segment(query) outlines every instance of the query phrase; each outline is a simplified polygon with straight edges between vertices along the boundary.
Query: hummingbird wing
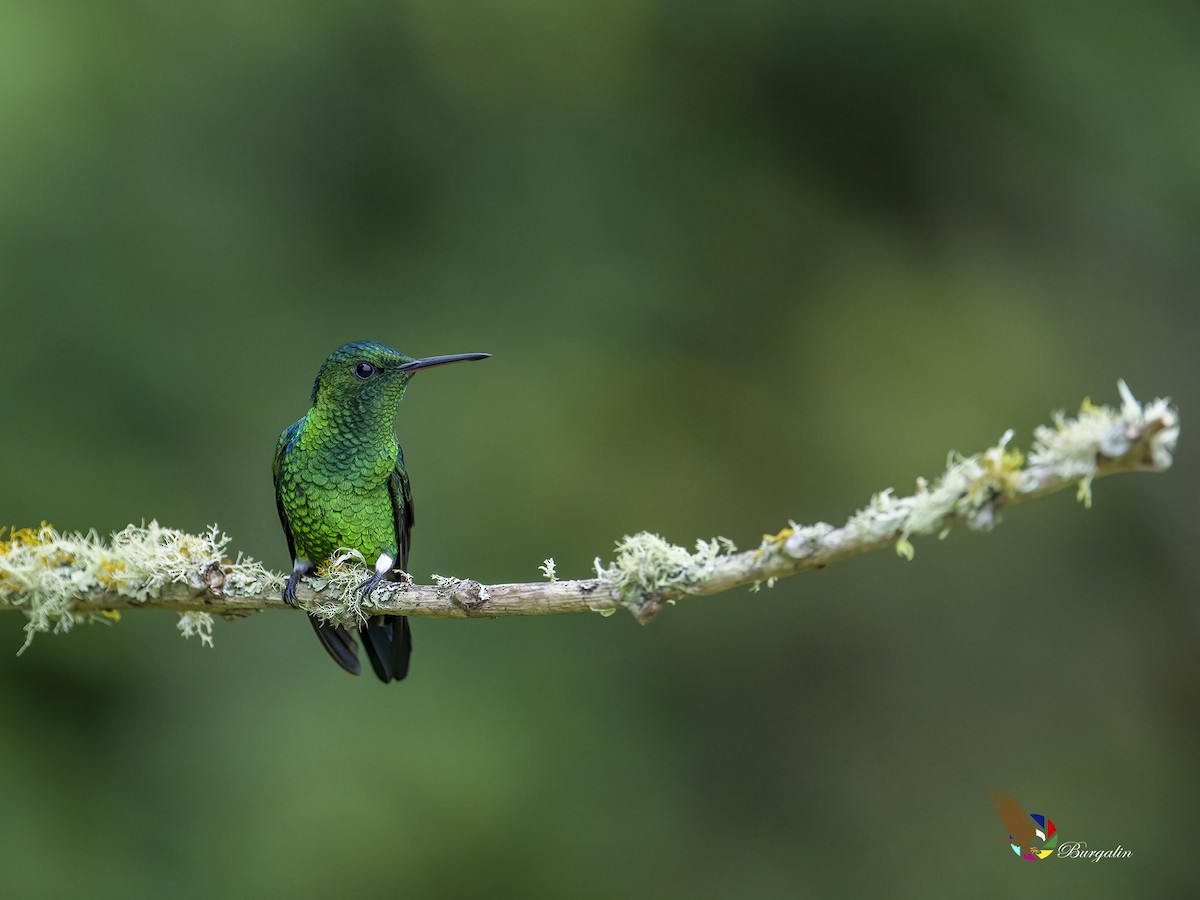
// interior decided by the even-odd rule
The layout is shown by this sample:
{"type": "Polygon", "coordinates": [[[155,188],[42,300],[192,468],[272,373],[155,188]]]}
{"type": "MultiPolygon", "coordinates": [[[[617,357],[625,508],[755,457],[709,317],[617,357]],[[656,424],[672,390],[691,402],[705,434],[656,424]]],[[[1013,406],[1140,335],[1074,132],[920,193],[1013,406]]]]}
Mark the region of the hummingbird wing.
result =
{"type": "MultiPolygon", "coordinates": [[[[309,614],[309,620],[321,644],[335,661],[344,669],[354,675],[359,675],[361,671],[357,650],[357,645],[351,632],[346,628],[321,622],[316,616],[309,614]]],[[[273,478],[279,518],[286,538],[290,558],[295,565],[296,558],[294,537],[283,506],[280,484],[283,457],[299,430],[299,420],[283,431],[278,442],[273,461],[273,478]]]]}
{"type": "Polygon", "coordinates": [[[278,441],[273,461],[273,480],[279,518],[286,538],[290,559],[295,562],[294,538],[284,509],[280,489],[280,482],[283,456],[288,446],[294,438],[300,422],[296,422],[282,432],[278,441]]]}
{"type": "Polygon", "coordinates": [[[391,500],[400,568],[404,571],[408,572],[408,560],[411,537],[411,529],[414,523],[413,504],[410,483],[405,467],[402,448],[399,448],[396,465],[389,480],[389,492],[391,500]]]}
{"type": "MultiPolygon", "coordinates": [[[[412,650],[411,631],[407,617],[381,615],[371,617],[366,624],[359,628],[359,633],[375,674],[385,683],[402,680],[407,674],[412,650]]],[[[407,571],[413,513],[411,489],[404,463],[402,450],[398,450],[396,464],[388,483],[397,551],[397,563],[402,570],[407,571]]]]}
{"type": "MultiPolygon", "coordinates": [[[[386,683],[392,680],[399,681],[407,675],[412,649],[411,629],[407,618],[402,616],[377,616],[371,618],[366,626],[360,628],[360,633],[377,676],[386,683]]],[[[398,450],[396,464],[388,482],[397,550],[397,562],[402,570],[407,572],[413,514],[413,506],[410,483],[405,469],[402,450],[398,450]]]]}

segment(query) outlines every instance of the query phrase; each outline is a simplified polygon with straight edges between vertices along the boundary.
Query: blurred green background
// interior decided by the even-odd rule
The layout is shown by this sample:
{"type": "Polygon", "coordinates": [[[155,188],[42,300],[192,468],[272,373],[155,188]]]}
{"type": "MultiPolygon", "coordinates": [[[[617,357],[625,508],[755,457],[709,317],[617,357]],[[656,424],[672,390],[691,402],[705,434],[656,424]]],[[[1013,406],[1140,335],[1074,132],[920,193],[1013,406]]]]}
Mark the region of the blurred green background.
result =
{"type": "MultiPolygon", "coordinates": [[[[288,564],[271,492],[270,459],[279,430],[303,413],[318,364],[342,341],[377,338],[414,355],[487,350],[495,359],[417,378],[398,419],[419,510],[412,571],[527,582],[552,554],[563,577],[583,577],[620,535],[648,528],[682,544],[721,533],[746,548],[790,519],[842,521],[876,490],[940,472],[948,449],[982,450],[1011,425],[1022,448],[1053,409],[1114,400],[1119,376],[1143,399],[1168,392],[1188,416],[1196,408],[1200,211],[1200,11],[1192,4],[729,3],[597,2],[93,3],[0,3],[0,329],[4,347],[0,522],[110,531],[148,519],[195,531],[216,520],[240,549],[281,570],[288,564]]],[[[119,625],[42,638],[20,659],[21,617],[0,618],[0,886],[4,896],[802,897],[1193,896],[1200,744],[1195,471],[1185,437],[1173,472],[1100,481],[1089,512],[1067,493],[1011,511],[995,534],[919,542],[912,564],[881,552],[778,584],[681,604],[644,629],[626,615],[467,622],[416,620],[413,675],[393,688],[339,673],[297,614],[217,624],[215,650],[178,638],[171,613],[128,613],[119,625]],[[986,791],[1002,789],[1091,847],[1134,849],[1127,861],[1019,863],[1006,847],[986,791]]]]}

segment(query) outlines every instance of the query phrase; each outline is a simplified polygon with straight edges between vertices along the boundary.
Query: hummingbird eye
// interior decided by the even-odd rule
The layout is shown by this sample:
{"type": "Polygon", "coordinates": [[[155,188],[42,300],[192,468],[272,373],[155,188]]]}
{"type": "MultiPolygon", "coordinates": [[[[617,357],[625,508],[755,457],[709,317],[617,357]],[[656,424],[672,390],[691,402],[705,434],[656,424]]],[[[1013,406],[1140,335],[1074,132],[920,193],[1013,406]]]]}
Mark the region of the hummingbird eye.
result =
{"type": "Polygon", "coordinates": [[[356,377],[362,380],[369,379],[375,372],[375,367],[371,364],[365,361],[358,361],[354,367],[353,372],[356,377]]]}

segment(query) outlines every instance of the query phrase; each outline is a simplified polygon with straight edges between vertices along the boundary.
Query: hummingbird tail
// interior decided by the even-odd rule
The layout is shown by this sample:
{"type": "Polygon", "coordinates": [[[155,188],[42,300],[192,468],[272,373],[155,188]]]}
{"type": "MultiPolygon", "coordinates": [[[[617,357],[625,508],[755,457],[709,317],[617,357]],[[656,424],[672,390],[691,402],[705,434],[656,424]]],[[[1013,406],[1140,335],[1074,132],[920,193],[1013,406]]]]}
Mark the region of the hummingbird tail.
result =
{"type": "Polygon", "coordinates": [[[358,630],[371,664],[378,678],[385,683],[403,680],[408,672],[412,646],[411,630],[407,618],[403,616],[373,616],[358,630]]]}
{"type": "Polygon", "coordinates": [[[359,675],[361,671],[356,642],[351,632],[344,627],[325,623],[310,613],[309,619],[320,642],[332,658],[345,670],[353,675],[359,675]]]}

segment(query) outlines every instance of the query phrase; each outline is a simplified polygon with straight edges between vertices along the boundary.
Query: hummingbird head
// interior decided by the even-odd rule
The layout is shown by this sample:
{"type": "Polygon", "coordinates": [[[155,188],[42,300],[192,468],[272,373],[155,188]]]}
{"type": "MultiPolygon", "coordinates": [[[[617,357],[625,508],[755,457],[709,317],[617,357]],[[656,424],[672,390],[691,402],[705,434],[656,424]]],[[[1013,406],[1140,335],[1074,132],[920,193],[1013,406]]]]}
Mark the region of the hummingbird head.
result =
{"type": "Polygon", "coordinates": [[[312,401],[314,406],[327,404],[365,409],[390,407],[393,413],[413,375],[420,369],[452,362],[488,358],[491,354],[481,353],[458,354],[415,359],[378,342],[362,341],[345,344],[331,353],[321,366],[313,386],[312,401]]]}

